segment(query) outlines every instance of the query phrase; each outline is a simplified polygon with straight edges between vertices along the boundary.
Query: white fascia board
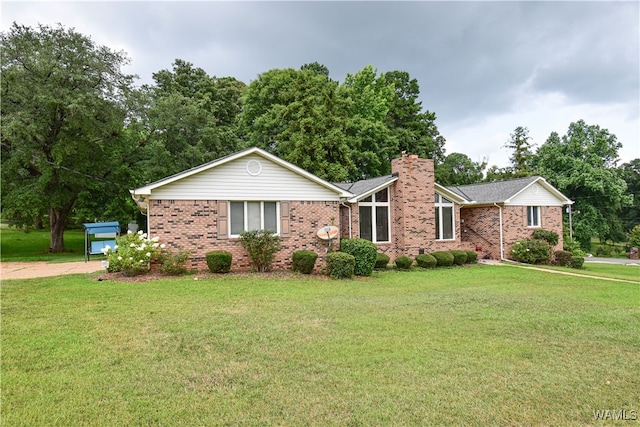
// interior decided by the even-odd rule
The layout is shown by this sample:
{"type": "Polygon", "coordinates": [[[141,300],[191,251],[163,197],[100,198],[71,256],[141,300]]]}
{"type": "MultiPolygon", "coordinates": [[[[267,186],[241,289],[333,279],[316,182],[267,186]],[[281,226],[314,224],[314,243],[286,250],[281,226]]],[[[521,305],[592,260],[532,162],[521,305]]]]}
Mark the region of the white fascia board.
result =
{"type": "MultiPolygon", "coordinates": [[[[352,197],[347,201],[350,203],[357,203],[361,200],[381,190],[390,186],[390,185],[398,180],[398,177],[394,177],[391,180],[386,182],[363,194],[352,197]]],[[[350,195],[353,196],[353,194],[350,195]]]]}

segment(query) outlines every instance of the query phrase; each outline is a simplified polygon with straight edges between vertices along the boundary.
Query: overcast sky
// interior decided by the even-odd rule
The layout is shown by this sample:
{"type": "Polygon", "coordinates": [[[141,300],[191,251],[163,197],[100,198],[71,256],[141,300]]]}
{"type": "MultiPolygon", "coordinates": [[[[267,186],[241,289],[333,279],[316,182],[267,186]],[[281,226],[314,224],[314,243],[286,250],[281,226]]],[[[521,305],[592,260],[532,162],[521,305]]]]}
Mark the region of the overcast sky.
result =
{"type": "Polygon", "coordinates": [[[429,2],[83,2],[2,2],[0,23],[3,32],[14,22],[31,26],[60,23],[88,36],[101,45],[127,52],[132,62],[125,71],[139,75],[138,84],[152,83],[152,72],[170,68],[176,57],[190,62],[216,77],[232,76],[248,84],[262,73],[274,68],[295,68],[316,61],[329,67],[331,78],[343,82],[346,75],[371,65],[380,72],[403,70],[419,81],[423,109],[436,112],[438,129],[446,139],[445,153],[462,152],[477,161],[487,157],[489,164],[507,165],[510,152],[503,148],[516,126],[528,126],[535,145],[543,144],[553,130],[564,136],[570,123],[581,119],[611,131],[623,145],[620,155],[623,162],[640,157],[640,58],[639,2],[429,2]]]}

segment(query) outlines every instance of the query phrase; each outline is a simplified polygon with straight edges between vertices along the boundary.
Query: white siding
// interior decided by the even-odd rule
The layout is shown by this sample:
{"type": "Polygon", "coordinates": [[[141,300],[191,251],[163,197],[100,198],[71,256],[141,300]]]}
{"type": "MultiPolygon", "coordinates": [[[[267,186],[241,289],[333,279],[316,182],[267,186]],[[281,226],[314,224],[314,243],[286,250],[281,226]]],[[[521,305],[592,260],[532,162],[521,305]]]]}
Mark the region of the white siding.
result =
{"type": "Polygon", "coordinates": [[[152,191],[150,199],[177,200],[277,200],[334,201],[339,201],[339,194],[333,191],[258,155],[249,155],[157,188],[152,191]],[[252,161],[250,169],[255,175],[249,174],[247,165],[252,161]],[[260,169],[256,161],[261,165],[260,169]]]}
{"type": "Polygon", "coordinates": [[[562,201],[560,200],[543,186],[537,183],[533,183],[532,185],[526,188],[504,205],[521,206],[562,206],[562,201]]]}

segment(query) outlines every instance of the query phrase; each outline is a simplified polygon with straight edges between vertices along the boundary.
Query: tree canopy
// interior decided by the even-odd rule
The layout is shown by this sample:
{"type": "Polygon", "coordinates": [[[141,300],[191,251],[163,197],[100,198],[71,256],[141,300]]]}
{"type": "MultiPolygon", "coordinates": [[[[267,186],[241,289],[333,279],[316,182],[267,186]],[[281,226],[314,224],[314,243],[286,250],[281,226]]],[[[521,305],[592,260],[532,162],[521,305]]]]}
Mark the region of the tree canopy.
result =
{"type": "Polygon", "coordinates": [[[535,162],[536,172],[543,176],[560,191],[575,202],[573,220],[575,237],[584,249],[590,249],[592,235],[604,240],[620,240],[622,227],[617,214],[622,207],[631,204],[632,200],[627,191],[627,184],[620,176],[615,167],[618,160],[618,151],[621,146],[616,137],[607,130],[595,125],[588,125],[581,120],[570,124],[567,133],[561,137],[555,131],[538,150],[535,162]]]}
{"type": "Polygon", "coordinates": [[[1,67],[2,159],[2,207],[4,215],[20,225],[31,225],[44,215],[48,213],[51,230],[50,250],[57,253],[64,250],[63,232],[65,223],[81,194],[104,190],[104,183],[115,180],[121,168],[120,156],[125,149],[121,135],[127,113],[126,100],[134,77],[121,72],[121,68],[128,63],[127,55],[96,44],[89,38],[70,29],[40,25],[35,29],[14,23],[8,31],[2,33],[1,67]]]}

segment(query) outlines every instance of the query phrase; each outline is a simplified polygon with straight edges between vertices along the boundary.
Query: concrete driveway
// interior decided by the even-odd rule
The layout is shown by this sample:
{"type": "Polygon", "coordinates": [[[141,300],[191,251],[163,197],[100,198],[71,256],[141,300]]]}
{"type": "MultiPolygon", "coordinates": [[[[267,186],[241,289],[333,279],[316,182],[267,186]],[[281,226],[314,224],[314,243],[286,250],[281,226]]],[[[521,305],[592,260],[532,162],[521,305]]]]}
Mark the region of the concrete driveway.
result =
{"type": "Polygon", "coordinates": [[[38,262],[4,262],[0,263],[0,279],[3,280],[32,278],[56,276],[60,275],[73,274],[91,273],[100,271],[104,271],[100,260],[93,260],[95,261],[83,262],[84,261],[76,262],[50,263],[44,261],[38,262]]]}
{"type": "Polygon", "coordinates": [[[630,265],[628,264],[640,265],[640,260],[635,260],[616,258],[610,258],[590,257],[585,257],[585,263],[591,263],[589,262],[598,263],[604,263],[615,264],[630,265]]]}

